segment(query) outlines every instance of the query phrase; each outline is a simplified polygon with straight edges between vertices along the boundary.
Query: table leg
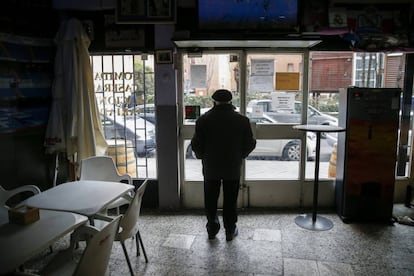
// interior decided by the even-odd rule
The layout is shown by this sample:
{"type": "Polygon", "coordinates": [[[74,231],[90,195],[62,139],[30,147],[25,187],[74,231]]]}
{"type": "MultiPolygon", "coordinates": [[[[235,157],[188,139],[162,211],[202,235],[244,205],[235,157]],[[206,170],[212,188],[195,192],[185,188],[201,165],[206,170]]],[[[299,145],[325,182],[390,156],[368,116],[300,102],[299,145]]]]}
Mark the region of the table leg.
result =
{"type": "Polygon", "coordinates": [[[312,215],[307,214],[301,215],[295,218],[295,223],[299,226],[306,229],[311,230],[316,230],[320,231],[327,230],[331,229],[333,227],[333,223],[328,219],[324,217],[317,215],[318,200],[319,178],[320,149],[321,132],[317,131],[316,134],[317,138],[316,145],[315,170],[314,175],[314,183],[313,198],[313,202],[312,215]]]}

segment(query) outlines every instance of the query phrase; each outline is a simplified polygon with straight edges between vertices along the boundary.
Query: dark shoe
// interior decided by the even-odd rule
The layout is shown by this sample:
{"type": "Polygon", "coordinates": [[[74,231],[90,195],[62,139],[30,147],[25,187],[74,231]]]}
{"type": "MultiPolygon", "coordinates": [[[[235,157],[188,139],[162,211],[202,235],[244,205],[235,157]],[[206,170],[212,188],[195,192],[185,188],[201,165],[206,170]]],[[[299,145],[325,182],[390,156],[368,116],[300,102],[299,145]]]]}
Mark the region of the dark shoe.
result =
{"type": "Polygon", "coordinates": [[[234,239],[238,234],[238,228],[236,227],[233,232],[227,233],[226,231],[226,241],[230,241],[234,239]]]}
{"type": "Polygon", "coordinates": [[[207,229],[209,241],[210,240],[216,239],[215,238],[220,229],[220,224],[216,224],[218,225],[212,229],[211,230],[208,226],[207,229]]]}

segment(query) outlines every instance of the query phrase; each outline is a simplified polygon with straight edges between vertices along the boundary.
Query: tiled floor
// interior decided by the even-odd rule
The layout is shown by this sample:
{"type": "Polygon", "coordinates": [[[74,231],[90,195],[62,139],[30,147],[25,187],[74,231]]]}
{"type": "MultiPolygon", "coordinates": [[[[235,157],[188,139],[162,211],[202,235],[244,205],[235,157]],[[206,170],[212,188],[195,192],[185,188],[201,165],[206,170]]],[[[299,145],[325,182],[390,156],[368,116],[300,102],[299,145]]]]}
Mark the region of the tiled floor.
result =
{"type": "MultiPolygon", "coordinates": [[[[311,231],[300,228],[293,222],[298,213],[286,211],[240,211],[238,226],[240,234],[232,242],[226,242],[223,228],[214,240],[208,240],[203,213],[199,211],[191,211],[168,213],[157,211],[142,210],[141,218],[142,226],[140,230],[150,263],[145,263],[144,256],[135,257],[134,242],[127,242],[127,247],[137,275],[281,275],[364,275],[405,275],[410,276],[414,275],[414,227],[397,223],[390,225],[375,223],[356,223],[344,224],[335,213],[321,213],[334,222],[334,227],[327,231],[311,231]]],[[[111,275],[130,275],[120,244],[115,242],[110,263],[111,275]]],[[[393,215],[414,215],[414,208],[407,208],[402,205],[395,205],[393,215]]],[[[56,251],[68,242],[61,242],[54,247],[56,251]]],[[[47,261],[49,256],[39,256],[38,260],[47,261]]],[[[32,262],[35,268],[40,263],[35,260],[32,262]]]]}

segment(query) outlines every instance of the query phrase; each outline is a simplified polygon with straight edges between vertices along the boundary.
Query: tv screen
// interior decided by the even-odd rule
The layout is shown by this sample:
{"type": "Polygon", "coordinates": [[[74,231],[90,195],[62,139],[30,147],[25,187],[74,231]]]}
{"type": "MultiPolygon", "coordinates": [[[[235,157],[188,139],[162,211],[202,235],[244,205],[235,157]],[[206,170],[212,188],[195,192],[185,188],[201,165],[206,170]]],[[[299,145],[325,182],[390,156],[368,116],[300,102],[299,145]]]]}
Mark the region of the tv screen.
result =
{"type": "Polygon", "coordinates": [[[282,30],[293,30],[298,24],[298,0],[198,0],[198,22],[200,30],[234,30],[257,31],[282,30]]]}

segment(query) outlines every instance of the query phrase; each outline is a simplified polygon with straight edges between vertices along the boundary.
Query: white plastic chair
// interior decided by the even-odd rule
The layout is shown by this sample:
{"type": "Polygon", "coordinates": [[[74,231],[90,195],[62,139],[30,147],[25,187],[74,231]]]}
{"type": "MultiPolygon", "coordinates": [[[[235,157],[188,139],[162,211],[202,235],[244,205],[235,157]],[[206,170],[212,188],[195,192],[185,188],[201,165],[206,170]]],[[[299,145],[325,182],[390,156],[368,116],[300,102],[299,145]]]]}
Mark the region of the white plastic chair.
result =
{"type": "MultiPolygon", "coordinates": [[[[112,158],[108,156],[94,156],[81,160],[80,169],[80,180],[88,180],[109,181],[116,182],[127,181],[128,184],[133,184],[132,178],[129,174],[125,174],[121,175],[118,170],[112,158]]],[[[117,216],[119,213],[119,207],[123,205],[129,204],[128,200],[124,198],[119,198],[110,204],[106,209],[111,209],[116,208],[117,212],[117,216]]]]}
{"type": "MultiPolygon", "coordinates": [[[[30,192],[34,194],[37,194],[41,192],[39,188],[37,186],[33,185],[25,185],[9,190],[5,190],[1,185],[0,188],[0,217],[7,217],[7,212],[10,207],[13,207],[7,205],[7,201],[13,197],[14,196],[18,194],[26,192],[30,192]]],[[[19,205],[18,203],[17,206],[19,205]]]]}
{"type": "MultiPolygon", "coordinates": [[[[119,226],[120,232],[116,235],[115,240],[120,242],[122,246],[125,256],[131,275],[134,275],[133,269],[127,252],[125,244],[125,240],[132,238],[135,238],[136,248],[136,255],[139,256],[140,254],[139,246],[141,246],[146,261],[148,264],[148,259],[146,253],[139,230],[139,218],[142,200],[148,182],[147,178],[136,191],[134,196],[129,205],[125,213],[121,219],[119,226]]],[[[98,214],[94,221],[94,225],[99,228],[106,224],[106,221],[112,220],[112,218],[98,214]]]]}
{"type": "Polygon", "coordinates": [[[90,225],[80,227],[77,231],[90,236],[87,245],[78,262],[74,259],[72,246],[67,249],[60,252],[53,258],[39,274],[42,275],[51,275],[62,276],[66,275],[83,276],[96,276],[109,275],[109,269],[108,265],[115,236],[118,231],[121,215],[114,218],[100,230],[90,225]]]}

